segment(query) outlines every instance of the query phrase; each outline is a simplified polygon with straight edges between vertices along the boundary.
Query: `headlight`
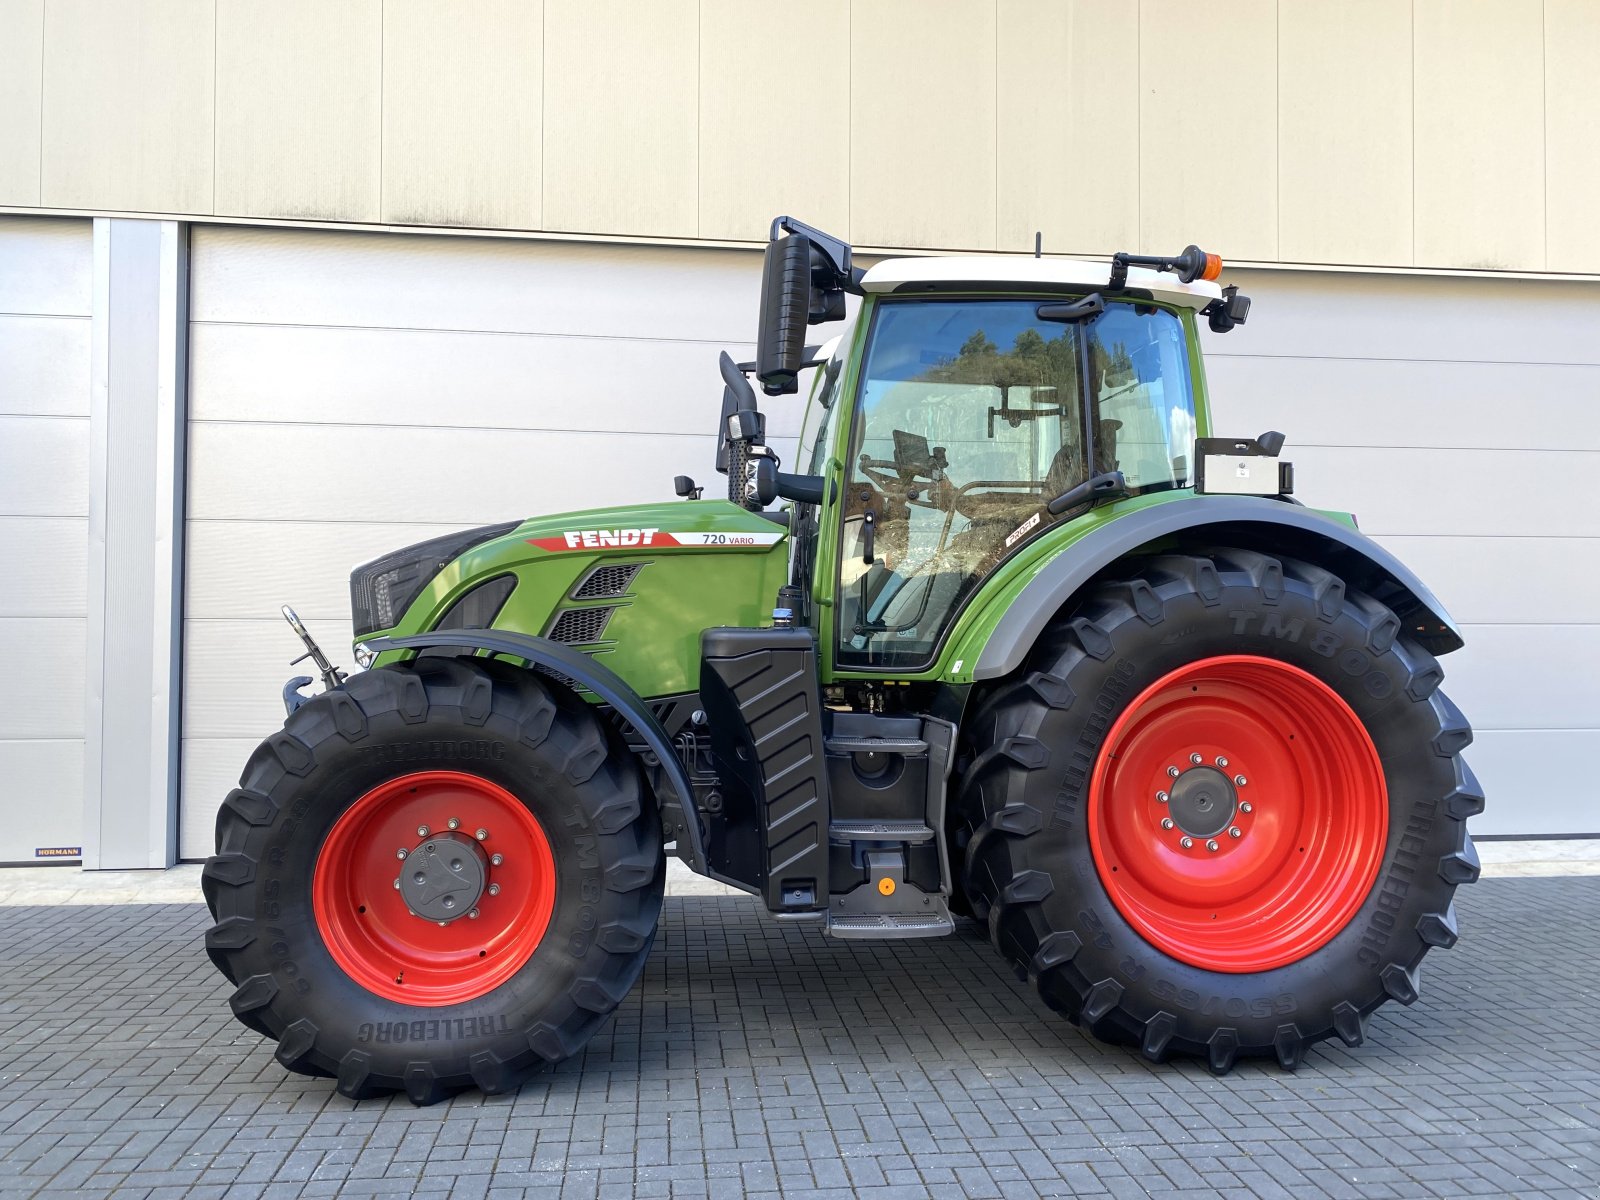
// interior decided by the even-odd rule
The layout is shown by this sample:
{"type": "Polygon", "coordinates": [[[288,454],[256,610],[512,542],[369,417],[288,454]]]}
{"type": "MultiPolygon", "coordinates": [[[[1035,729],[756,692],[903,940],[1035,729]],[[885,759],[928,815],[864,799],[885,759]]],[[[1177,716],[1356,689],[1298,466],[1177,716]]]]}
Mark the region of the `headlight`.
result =
{"type": "Polygon", "coordinates": [[[420,593],[441,569],[465,551],[515,529],[521,522],[512,522],[457,532],[409,546],[357,567],[351,574],[352,612],[355,636],[359,638],[374,632],[393,628],[420,593]]]}

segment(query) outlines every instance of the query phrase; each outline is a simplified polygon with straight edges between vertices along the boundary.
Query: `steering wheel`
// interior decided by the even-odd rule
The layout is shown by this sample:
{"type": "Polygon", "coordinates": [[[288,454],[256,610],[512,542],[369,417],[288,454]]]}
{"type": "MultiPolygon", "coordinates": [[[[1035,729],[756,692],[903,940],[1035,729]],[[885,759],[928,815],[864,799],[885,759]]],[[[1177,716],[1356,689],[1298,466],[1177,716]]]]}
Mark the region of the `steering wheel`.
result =
{"type": "Polygon", "coordinates": [[[873,459],[863,452],[858,461],[858,469],[883,495],[900,497],[906,502],[920,507],[939,510],[947,508],[952,489],[947,479],[938,478],[916,469],[909,469],[893,461],[873,459]],[[925,489],[915,485],[918,477],[928,479],[931,486],[925,489]]]}

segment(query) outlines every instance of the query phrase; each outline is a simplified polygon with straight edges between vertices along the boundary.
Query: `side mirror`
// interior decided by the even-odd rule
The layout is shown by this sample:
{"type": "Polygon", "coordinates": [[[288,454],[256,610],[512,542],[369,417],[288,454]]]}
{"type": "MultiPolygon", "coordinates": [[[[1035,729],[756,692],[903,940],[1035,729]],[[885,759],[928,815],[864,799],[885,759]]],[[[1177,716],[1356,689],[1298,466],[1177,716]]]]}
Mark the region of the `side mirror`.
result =
{"type": "Polygon", "coordinates": [[[798,377],[804,357],[804,340],[810,315],[812,246],[805,234],[792,233],[769,242],[766,249],[763,273],[756,369],[764,391],[770,396],[798,392],[798,377]]]}
{"type": "Polygon", "coordinates": [[[804,344],[805,326],[846,318],[845,291],[860,293],[861,270],[852,267],[852,248],[840,239],[783,215],[774,220],[765,254],[761,293],[760,328],[757,343],[756,372],[766,395],[778,395],[798,392],[798,373],[809,365],[804,344]]]}

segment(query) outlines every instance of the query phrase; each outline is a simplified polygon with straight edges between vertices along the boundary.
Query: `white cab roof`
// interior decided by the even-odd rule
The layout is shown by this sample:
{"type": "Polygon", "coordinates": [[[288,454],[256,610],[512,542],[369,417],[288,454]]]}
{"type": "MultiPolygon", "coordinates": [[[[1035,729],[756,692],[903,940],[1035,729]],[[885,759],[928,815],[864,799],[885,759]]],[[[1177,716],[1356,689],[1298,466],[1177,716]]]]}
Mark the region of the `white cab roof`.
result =
{"type": "MultiPolygon", "coordinates": [[[[1015,285],[1092,289],[1108,284],[1111,263],[1053,257],[1035,258],[1027,256],[993,255],[985,256],[937,256],[885,259],[867,270],[861,285],[868,294],[916,290],[916,285],[938,284],[980,290],[987,284],[1015,285]]],[[[1129,268],[1127,287],[1149,292],[1155,299],[1199,309],[1221,296],[1219,284],[1204,280],[1183,284],[1175,274],[1138,267],[1129,268]]]]}

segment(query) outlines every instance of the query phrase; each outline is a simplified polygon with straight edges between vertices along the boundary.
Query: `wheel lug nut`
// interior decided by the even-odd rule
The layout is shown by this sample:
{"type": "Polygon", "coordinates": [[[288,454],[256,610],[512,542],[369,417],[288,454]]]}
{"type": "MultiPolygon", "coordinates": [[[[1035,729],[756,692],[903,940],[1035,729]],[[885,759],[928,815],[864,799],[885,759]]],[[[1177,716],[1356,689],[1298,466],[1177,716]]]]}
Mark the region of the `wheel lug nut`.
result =
{"type": "Polygon", "coordinates": [[[1194,765],[1199,765],[1203,760],[1203,756],[1197,752],[1190,754],[1190,762],[1194,765]]]}
{"type": "Polygon", "coordinates": [[[1180,773],[1179,768],[1175,766],[1169,766],[1167,769],[1168,776],[1174,778],[1178,777],[1180,773]]]}
{"type": "Polygon", "coordinates": [[[1230,837],[1236,839],[1242,837],[1241,830],[1236,826],[1231,826],[1228,831],[1230,837]]]}
{"type": "Polygon", "coordinates": [[[1241,812],[1248,814],[1253,812],[1253,806],[1251,802],[1246,801],[1241,803],[1240,808],[1241,812]]]}
{"type": "Polygon", "coordinates": [[[482,841],[487,839],[489,835],[488,831],[484,828],[478,828],[475,832],[475,836],[477,840],[482,841]]]}
{"type": "Polygon", "coordinates": [[[408,851],[401,847],[397,852],[397,859],[404,860],[408,855],[408,851]]]}
{"type": "Polygon", "coordinates": [[[393,882],[393,886],[395,890],[399,890],[401,887],[401,883],[400,878],[396,877],[393,882]]]}
{"type": "Polygon", "coordinates": [[[1160,823],[1162,828],[1166,830],[1171,830],[1174,826],[1174,821],[1170,818],[1163,818],[1160,823]]]}
{"type": "Polygon", "coordinates": [[[424,824],[419,826],[417,829],[417,835],[424,838],[430,835],[430,827],[424,824]]]}
{"type": "Polygon", "coordinates": [[[460,827],[460,819],[452,817],[447,820],[448,829],[455,830],[460,827]]]}
{"type": "Polygon", "coordinates": [[[479,910],[475,907],[468,911],[467,915],[469,919],[477,919],[479,915],[479,910]]]}
{"type": "Polygon", "coordinates": [[[1219,755],[1216,759],[1216,766],[1224,768],[1228,765],[1228,759],[1224,756],[1219,755]]]}
{"type": "Polygon", "coordinates": [[[1206,844],[1208,850],[1215,853],[1219,847],[1218,842],[1214,839],[1209,839],[1206,844]]]}
{"type": "Polygon", "coordinates": [[[1185,849],[1190,849],[1193,845],[1193,839],[1187,836],[1185,836],[1180,839],[1180,846],[1185,849]]]}
{"type": "Polygon", "coordinates": [[[1234,777],[1234,783],[1239,787],[1247,786],[1247,778],[1241,774],[1234,777]]]}
{"type": "Polygon", "coordinates": [[[1166,804],[1169,800],[1169,793],[1164,790],[1157,792],[1155,797],[1158,803],[1166,804]]]}
{"type": "Polygon", "coordinates": [[[499,884],[491,883],[486,890],[490,896],[498,895],[501,889],[499,884]]]}
{"type": "Polygon", "coordinates": [[[503,854],[498,853],[494,853],[490,859],[491,865],[496,866],[501,866],[504,860],[503,854]]]}

